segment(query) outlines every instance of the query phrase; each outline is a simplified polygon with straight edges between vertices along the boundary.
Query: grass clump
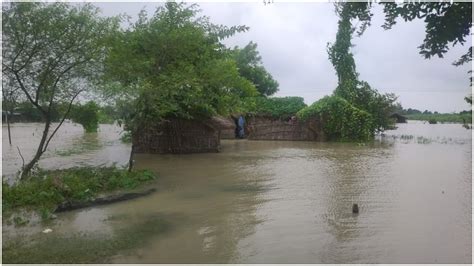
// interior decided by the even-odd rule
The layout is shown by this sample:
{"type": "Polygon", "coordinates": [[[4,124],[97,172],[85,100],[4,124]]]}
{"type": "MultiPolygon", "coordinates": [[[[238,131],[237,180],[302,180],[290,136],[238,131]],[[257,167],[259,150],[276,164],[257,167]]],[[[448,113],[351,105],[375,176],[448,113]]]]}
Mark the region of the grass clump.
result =
{"type": "Polygon", "coordinates": [[[125,170],[112,167],[106,167],[102,168],[74,168],[63,170],[40,171],[28,181],[22,181],[15,185],[11,186],[5,183],[2,184],[2,209],[4,214],[22,208],[38,211],[41,217],[49,217],[48,212],[53,211],[60,204],[64,202],[86,202],[96,197],[99,193],[108,192],[125,189],[133,189],[144,183],[155,179],[155,175],[151,172],[146,170],[135,171],[129,172],[125,170]]]}

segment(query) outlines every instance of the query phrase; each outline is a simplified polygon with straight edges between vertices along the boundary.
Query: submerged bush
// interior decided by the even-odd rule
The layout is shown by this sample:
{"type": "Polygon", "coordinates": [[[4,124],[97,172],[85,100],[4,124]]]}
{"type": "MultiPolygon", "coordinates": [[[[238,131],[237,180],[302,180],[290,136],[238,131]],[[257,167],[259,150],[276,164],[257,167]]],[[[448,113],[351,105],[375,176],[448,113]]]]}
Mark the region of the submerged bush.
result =
{"type": "Polygon", "coordinates": [[[325,134],[329,140],[347,141],[354,140],[360,140],[362,141],[371,139],[373,136],[376,128],[373,118],[368,112],[357,108],[341,97],[333,96],[325,96],[324,98],[301,110],[297,114],[298,118],[302,120],[306,120],[313,117],[320,120],[325,134]]]}
{"type": "Polygon", "coordinates": [[[90,101],[83,105],[77,105],[72,108],[70,116],[73,122],[78,123],[82,125],[86,132],[90,133],[91,132],[97,132],[98,127],[99,123],[99,107],[94,101],[90,101]]]}

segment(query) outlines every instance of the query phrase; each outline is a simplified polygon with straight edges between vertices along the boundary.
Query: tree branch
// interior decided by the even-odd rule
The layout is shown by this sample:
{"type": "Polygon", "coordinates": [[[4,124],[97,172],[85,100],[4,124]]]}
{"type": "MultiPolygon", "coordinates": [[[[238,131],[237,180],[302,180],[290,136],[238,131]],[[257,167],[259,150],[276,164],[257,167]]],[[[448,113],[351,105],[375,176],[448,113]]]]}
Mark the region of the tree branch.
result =
{"type": "Polygon", "coordinates": [[[75,94],[69,103],[68,108],[62,119],[59,124],[52,133],[46,142],[43,148],[43,151],[41,152],[45,152],[47,147],[48,147],[49,143],[58,130],[65,120],[71,110],[72,104],[76,98],[83,90],[84,89],[81,89],[75,94]]]}
{"type": "Polygon", "coordinates": [[[18,82],[20,86],[20,88],[25,94],[30,102],[36,107],[45,115],[47,115],[46,111],[39,105],[37,101],[39,99],[33,100],[31,96],[26,89],[19,75],[16,71],[12,71],[12,72],[15,76],[15,77],[18,82]]]}

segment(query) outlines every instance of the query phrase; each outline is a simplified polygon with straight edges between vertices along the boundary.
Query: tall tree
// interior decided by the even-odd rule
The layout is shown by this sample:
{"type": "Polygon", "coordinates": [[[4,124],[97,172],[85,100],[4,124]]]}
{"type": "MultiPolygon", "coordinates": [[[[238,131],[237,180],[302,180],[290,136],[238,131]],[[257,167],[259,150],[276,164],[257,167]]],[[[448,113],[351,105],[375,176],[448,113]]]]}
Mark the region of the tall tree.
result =
{"type": "Polygon", "coordinates": [[[104,57],[106,40],[110,32],[118,27],[118,20],[114,18],[103,18],[99,16],[98,9],[89,4],[77,5],[71,5],[63,3],[16,2],[3,7],[3,45],[2,54],[3,58],[2,67],[3,78],[8,80],[8,84],[18,88],[28,100],[41,114],[45,122],[42,137],[35,153],[30,162],[23,167],[21,178],[28,177],[31,170],[46,150],[51,140],[66,118],[74,101],[80,93],[89,89],[93,81],[101,72],[101,62],[104,57]],[[59,104],[66,104],[66,108],[58,125],[52,128],[52,119],[53,109],[59,104]]]}
{"type": "Polygon", "coordinates": [[[268,96],[272,95],[278,91],[278,87],[279,85],[277,81],[273,79],[272,75],[264,68],[261,57],[258,52],[256,43],[251,42],[242,48],[235,47],[233,51],[235,60],[241,76],[247,79],[253,83],[256,87],[259,93],[263,96],[268,96]]]}
{"type": "Polygon", "coordinates": [[[367,82],[358,80],[359,75],[356,70],[356,65],[353,55],[350,50],[353,45],[351,41],[354,33],[357,29],[352,26],[352,20],[357,19],[362,22],[357,34],[361,35],[370,23],[371,14],[368,12],[370,3],[354,3],[346,2],[346,3],[336,3],[336,11],[339,17],[338,30],[335,43],[328,45],[328,50],[329,58],[335,69],[338,77],[338,85],[334,92],[335,96],[343,98],[356,107],[371,114],[377,130],[383,130],[392,127],[392,120],[388,117],[395,109],[394,101],[398,98],[393,94],[381,94],[376,90],[371,88],[367,82]]]}
{"type": "Polygon", "coordinates": [[[210,23],[209,18],[198,16],[199,12],[196,5],[187,5],[183,3],[168,2],[163,6],[158,8],[150,19],[143,10],[139,15],[138,21],[127,30],[118,34],[108,58],[106,66],[109,86],[111,92],[133,101],[134,109],[133,120],[138,123],[143,123],[147,121],[156,121],[170,117],[187,118],[209,117],[215,114],[224,114],[238,110],[240,105],[241,97],[256,95],[255,85],[240,75],[235,61],[229,54],[228,50],[220,41],[236,33],[247,30],[246,26],[238,26],[228,27],[210,23]],[[124,66],[121,62],[128,62],[124,66]]]}

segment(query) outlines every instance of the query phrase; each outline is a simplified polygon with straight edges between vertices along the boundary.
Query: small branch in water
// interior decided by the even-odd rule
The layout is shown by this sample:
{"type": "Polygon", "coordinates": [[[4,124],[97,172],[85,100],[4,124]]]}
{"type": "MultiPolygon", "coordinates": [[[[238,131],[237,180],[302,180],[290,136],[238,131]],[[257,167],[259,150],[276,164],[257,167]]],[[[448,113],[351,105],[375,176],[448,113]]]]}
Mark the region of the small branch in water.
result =
{"type": "Polygon", "coordinates": [[[18,146],[17,145],[17,149],[20,156],[22,160],[22,169],[24,169],[25,163],[24,157],[22,155],[20,150],[18,146]]]}

